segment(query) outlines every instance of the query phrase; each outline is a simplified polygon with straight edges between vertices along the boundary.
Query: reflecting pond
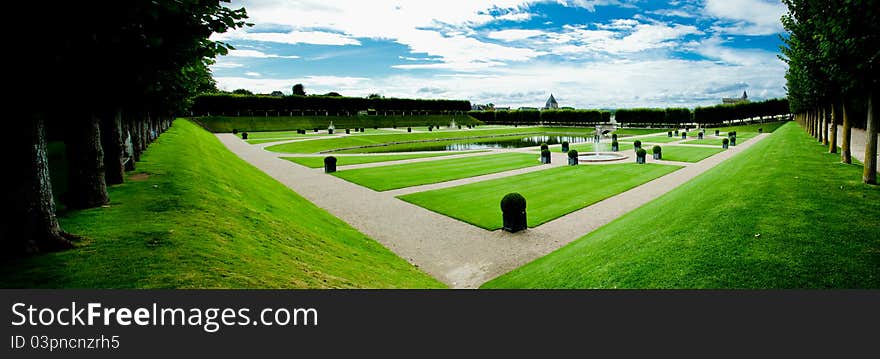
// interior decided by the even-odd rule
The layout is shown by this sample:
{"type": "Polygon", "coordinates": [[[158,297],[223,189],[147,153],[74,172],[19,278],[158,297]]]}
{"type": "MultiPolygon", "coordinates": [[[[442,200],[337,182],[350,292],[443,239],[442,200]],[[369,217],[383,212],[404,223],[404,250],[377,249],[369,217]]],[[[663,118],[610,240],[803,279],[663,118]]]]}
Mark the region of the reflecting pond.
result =
{"type": "Polygon", "coordinates": [[[593,141],[591,137],[557,135],[533,135],[529,136],[512,136],[487,138],[483,139],[426,142],[399,144],[369,148],[369,152],[403,152],[426,151],[459,151],[493,149],[520,148],[538,146],[543,143],[550,145],[560,144],[565,141],[571,144],[593,141]]]}

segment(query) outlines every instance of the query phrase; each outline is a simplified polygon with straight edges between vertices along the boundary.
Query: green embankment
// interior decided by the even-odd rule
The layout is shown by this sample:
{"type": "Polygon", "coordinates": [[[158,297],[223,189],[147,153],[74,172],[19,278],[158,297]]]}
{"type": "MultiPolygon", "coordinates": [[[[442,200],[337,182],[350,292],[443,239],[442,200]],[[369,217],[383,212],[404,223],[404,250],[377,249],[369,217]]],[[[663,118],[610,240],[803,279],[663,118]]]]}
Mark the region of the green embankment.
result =
{"type": "Polygon", "coordinates": [[[484,288],[880,288],[880,210],[880,188],[861,183],[862,166],[841,164],[838,154],[831,154],[794,123],[788,123],[761,142],[667,194],[558,250],[485,284],[484,288]]]}
{"type": "Polygon", "coordinates": [[[137,172],[129,175],[126,183],[110,188],[111,203],[109,207],[70,212],[59,219],[66,231],[86,236],[73,250],[32,256],[4,263],[0,269],[0,287],[37,288],[363,288],[440,287],[444,286],[374,241],[306,200],[228,151],[214,136],[185,120],[179,120],[144,153],[137,172]]]}
{"type": "Polygon", "coordinates": [[[502,213],[500,207],[500,201],[507,193],[516,192],[526,197],[528,226],[534,227],[607,198],[674,171],[680,167],[676,166],[653,164],[640,165],[631,163],[618,165],[568,166],[443,189],[400,196],[399,198],[431,210],[475,225],[489,230],[502,229],[502,213]]]}

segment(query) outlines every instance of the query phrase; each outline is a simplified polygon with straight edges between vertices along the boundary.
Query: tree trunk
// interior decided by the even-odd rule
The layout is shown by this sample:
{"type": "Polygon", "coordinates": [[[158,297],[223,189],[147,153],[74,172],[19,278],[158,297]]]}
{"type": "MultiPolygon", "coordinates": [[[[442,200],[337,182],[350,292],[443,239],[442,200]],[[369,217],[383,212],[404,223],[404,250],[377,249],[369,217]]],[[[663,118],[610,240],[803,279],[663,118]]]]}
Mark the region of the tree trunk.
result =
{"type": "Polygon", "coordinates": [[[843,163],[852,164],[851,155],[851,149],[850,145],[851,133],[851,124],[848,117],[847,110],[847,106],[844,100],[841,104],[842,112],[842,129],[841,152],[841,162],[843,163]]]}
{"type": "Polygon", "coordinates": [[[839,121],[838,117],[839,115],[836,104],[832,102],[830,106],[831,115],[831,119],[829,139],[829,153],[837,153],[837,125],[839,121]]]}
{"type": "Polygon", "coordinates": [[[868,93],[867,106],[866,139],[865,156],[863,178],[863,182],[869,184],[877,184],[877,152],[878,120],[874,113],[873,102],[874,92],[868,93]]]}
{"type": "Polygon", "coordinates": [[[5,139],[7,165],[15,170],[6,172],[7,185],[4,206],[8,215],[0,226],[0,243],[3,258],[28,253],[54,251],[73,247],[69,240],[72,236],[62,231],[56,217],[47,156],[45,121],[41,118],[15,120],[9,124],[14,130],[15,136],[5,139]]]}
{"type": "Polygon", "coordinates": [[[67,137],[67,151],[69,163],[69,180],[68,205],[72,208],[80,209],[100,206],[109,202],[106,185],[105,176],[104,154],[101,144],[100,119],[91,112],[85,120],[77,121],[69,126],[67,137]]]}
{"type": "Polygon", "coordinates": [[[823,107],[821,111],[822,115],[822,141],[825,146],[828,146],[829,142],[829,125],[827,108],[823,107]]]}
{"type": "Polygon", "coordinates": [[[124,183],[124,160],[123,155],[125,146],[122,128],[122,109],[118,109],[111,115],[106,116],[101,119],[101,135],[102,145],[104,152],[104,161],[106,168],[106,183],[109,185],[124,183]]]}

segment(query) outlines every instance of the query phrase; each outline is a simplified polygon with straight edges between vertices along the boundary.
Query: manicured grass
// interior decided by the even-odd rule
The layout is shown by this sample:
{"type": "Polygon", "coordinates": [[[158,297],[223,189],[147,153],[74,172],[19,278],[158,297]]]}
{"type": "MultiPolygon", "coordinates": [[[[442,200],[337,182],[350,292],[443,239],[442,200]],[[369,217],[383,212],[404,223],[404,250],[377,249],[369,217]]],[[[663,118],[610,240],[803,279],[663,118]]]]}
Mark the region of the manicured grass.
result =
{"type": "Polygon", "coordinates": [[[650,164],[641,165],[631,164],[588,166],[589,165],[557,167],[552,169],[455,187],[400,196],[399,198],[431,210],[489,230],[502,229],[502,213],[500,207],[500,201],[506,193],[517,192],[526,197],[528,225],[534,227],[607,198],[674,171],[681,167],[668,165],[650,164]]]}
{"type": "Polygon", "coordinates": [[[497,136],[526,133],[533,133],[538,131],[534,128],[511,128],[507,129],[469,130],[440,131],[434,132],[389,134],[365,136],[346,136],[329,139],[324,139],[283,144],[267,147],[267,150],[282,153],[311,153],[360,146],[377,145],[387,143],[414,141],[439,140],[464,139],[483,136],[497,136]]]}
{"type": "MultiPolygon", "coordinates": [[[[726,133],[722,133],[721,137],[705,138],[701,140],[693,139],[695,140],[684,141],[680,143],[684,144],[694,144],[711,145],[722,146],[723,138],[726,138],[726,133]]],[[[748,140],[757,136],[757,133],[749,133],[737,133],[737,144],[740,144],[748,140]]]]}
{"type": "Polygon", "coordinates": [[[782,126],[790,121],[776,121],[778,122],[773,122],[744,125],[730,126],[725,127],[713,128],[706,129],[706,133],[710,133],[714,134],[714,130],[718,129],[723,133],[730,131],[744,132],[757,133],[759,128],[762,128],[764,133],[770,133],[775,131],[782,126]]]}
{"type": "MultiPolygon", "coordinates": [[[[452,152],[430,153],[408,154],[384,155],[356,156],[335,156],[337,159],[337,166],[353,165],[358,164],[393,161],[421,158],[437,157],[478,152],[482,151],[467,151],[463,152],[452,152]]],[[[324,165],[324,157],[283,157],[283,159],[311,168],[322,168],[324,165]]]]}
{"type": "Polygon", "coordinates": [[[619,139],[619,143],[624,141],[629,142],[635,142],[633,141],[638,140],[644,143],[666,143],[673,142],[681,140],[680,136],[676,137],[676,136],[671,137],[665,136],[650,136],[652,137],[632,138],[623,138],[619,139]]]}
{"type": "Polygon", "coordinates": [[[839,155],[826,153],[828,147],[820,145],[793,122],[777,130],[773,135],[682,186],[559,250],[485,284],[484,288],[880,288],[880,199],[880,188],[861,183],[862,166],[839,164],[839,155]]]}
{"type": "Polygon", "coordinates": [[[135,176],[129,175],[127,183],[110,188],[110,207],[70,212],[60,218],[63,229],[89,238],[77,243],[76,249],[14,260],[0,265],[0,287],[35,288],[358,288],[443,287],[440,283],[340,220],[309,202],[230,152],[212,135],[186,120],[179,120],[144,153],[135,176]]]}
{"type": "Polygon", "coordinates": [[[533,166],[539,164],[537,156],[532,154],[516,153],[499,154],[416,163],[338,171],[332,174],[349,181],[379,191],[436,183],[533,166]]]}
{"type": "Polygon", "coordinates": [[[502,140],[517,139],[523,137],[523,135],[515,135],[511,136],[500,136],[480,139],[460,140],[431,141],[423,142],[415,142],[396,144],[392,144],[384,146],[361,148],[333,152],[342,154],[349,153],[379,153],[402,152],[406,152],[429,151],[435,149],[439,146],[452,146],[453,151],[456,145],[467,145],[485,143],[493,143],[502,140]]]}
{"type": "MultiPolygon", "coordinates": [[[[594,143],[590,142],[584,143],[570,144],[569,149],[572,150],[576,150],[580,153],[588,153],[594,151],[594,143]]],[[[633,149],[633,142],[622,142],[618,141],[619,151],[624,151],[633,149]]],[[[603,142],[601,145],[601,152],[611,152],[611,146],[610,142],[603,142]]],[[[550,145],[549,148],[552,152],[556,152],[561,151],[561,145],[550,145]]],[[[531,151],[539,152],[541,148],[537,147],[531,151]]]]}
{"type": "Polygon", "coordinates": [[[662,133],[668,131],[665,129],[661,129],[639,128],[621,128],[611,132],[620,136],[626,135],[627,136],[633,136],[653,134],[658,133],[662,133]]]}
{"type": "MultiPolygon", "coordinates": [[[[704,159],[724,151],[724,149],[718,148],[695,147],[683,146],[661,146],[662,152],[662,159],[670,161],[691,162],[698,162],[704,159]]],[[[649,158],[652,154],[652,147],[645,148],[647,149],[649,158]]]]}

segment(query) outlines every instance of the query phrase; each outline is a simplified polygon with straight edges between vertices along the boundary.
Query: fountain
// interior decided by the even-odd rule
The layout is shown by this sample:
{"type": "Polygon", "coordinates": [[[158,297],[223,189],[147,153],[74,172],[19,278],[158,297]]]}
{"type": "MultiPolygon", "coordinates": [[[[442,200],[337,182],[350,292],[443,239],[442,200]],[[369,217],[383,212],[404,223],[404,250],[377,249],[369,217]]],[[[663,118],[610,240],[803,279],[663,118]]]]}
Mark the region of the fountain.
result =
{"type": "Polygon", "coordinates": [[[593,153],[578,156],[580,162],[605,162],[622,160],[628,158],[628,156],[615,152],[603,152],[602,149],[604,149],[603,144],[601,141],[603,136],[612,130],[605,129],[603,130],[602,126],[596,126],[596,131],[594,137],[594,149],[593,153]]]}
{"type": "Polygon", "coordinates": [[[451,128],[456,128],[456,123],[454,118],[453,118],[449,126],[451,128]]]}

